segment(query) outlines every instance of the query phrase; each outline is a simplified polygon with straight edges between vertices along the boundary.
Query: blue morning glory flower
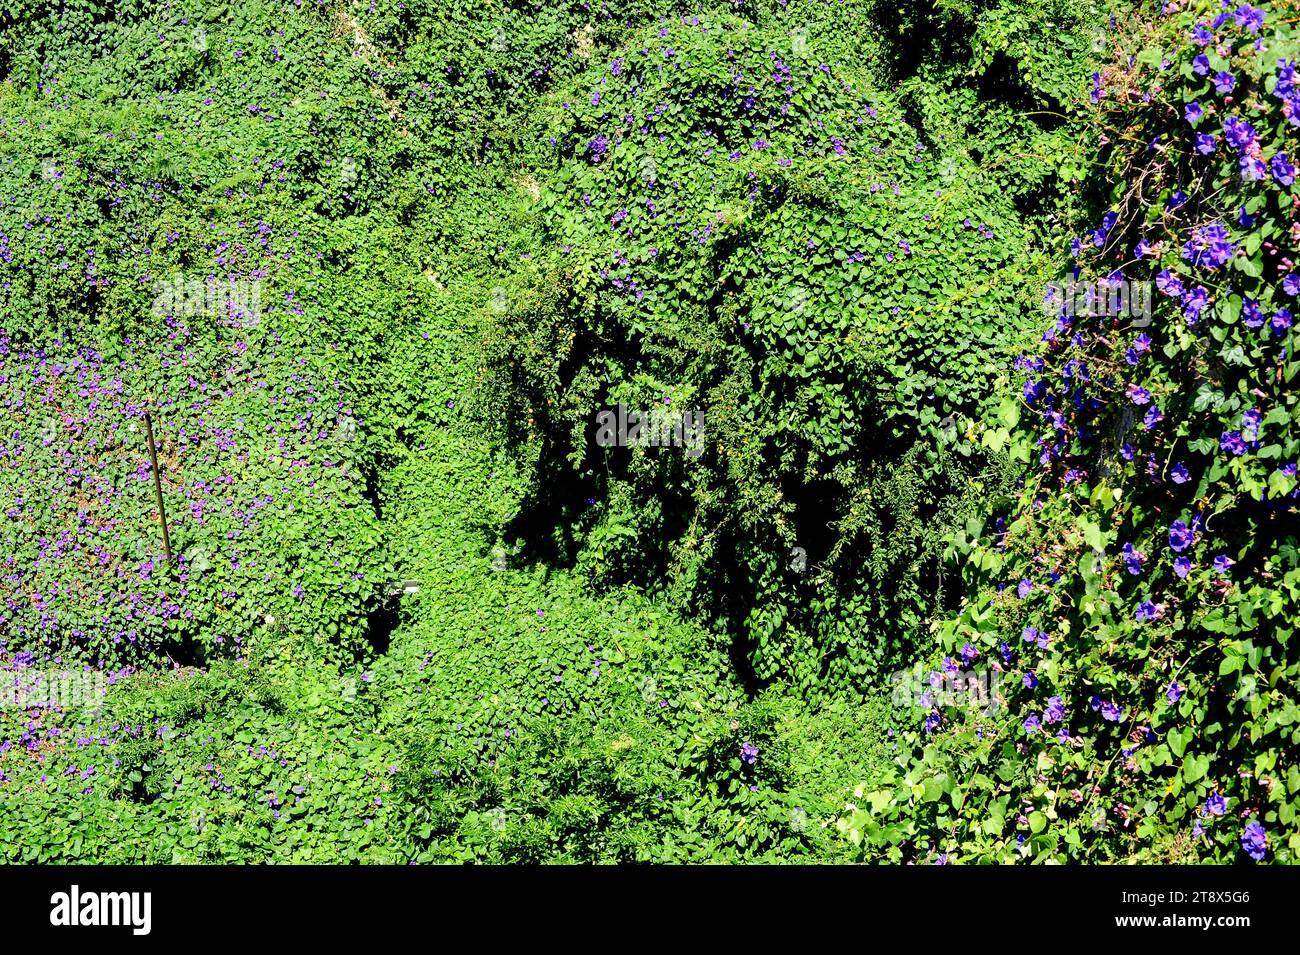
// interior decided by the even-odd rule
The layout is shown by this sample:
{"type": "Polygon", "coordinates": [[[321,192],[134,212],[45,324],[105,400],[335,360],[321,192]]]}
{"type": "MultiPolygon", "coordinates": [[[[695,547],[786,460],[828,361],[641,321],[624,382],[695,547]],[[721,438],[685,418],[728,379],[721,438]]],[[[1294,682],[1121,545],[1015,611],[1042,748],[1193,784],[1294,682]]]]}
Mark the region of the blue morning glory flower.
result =
{"type": "Polygon", "coordinates": [[[1221,435],[1220,444],[1221,450],[1227,451],[1235,456],[1244,455],[1247,449],[1246,445],[1239,431],[1226,431],[1221,435]]]}
{"type": "Polygon", "coordinates": [[[1243,322],[1248,328],[1255,329],[1261,328],[1265,321],[1263,314],[1258,301],[1248,298],[1243,298],[1242,312],[1243,322]]]}
{"type": "Polygon", "coordinates": [[[1284,153],[1277,153],[1272,158],[1270,165],[1273,176],[1280,185],[1289,186],[1295,182],[1295,166],[1289,163],[1284,153]]]}
{"type": "Polygon", "coordinates": [[[1261,861],[1265,858],[1268,847],[1267,833],[1263,826],[1257,821],[1252,821],[1245,828],[1241,837],[1241,843],[1243,848],[1254,861],[1261,861]]]}

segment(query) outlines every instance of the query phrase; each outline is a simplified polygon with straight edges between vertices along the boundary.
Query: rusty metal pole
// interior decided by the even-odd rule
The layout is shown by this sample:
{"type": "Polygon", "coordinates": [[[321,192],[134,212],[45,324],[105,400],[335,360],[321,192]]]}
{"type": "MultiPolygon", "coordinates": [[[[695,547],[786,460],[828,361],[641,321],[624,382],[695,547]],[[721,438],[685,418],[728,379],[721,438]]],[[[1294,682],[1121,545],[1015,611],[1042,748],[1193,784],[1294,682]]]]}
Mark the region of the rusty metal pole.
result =
{"type": "Polygon", "coordinates": [[[167,560],[172,564],[172,555],[167,518],[162,490],[154,432],[149,411],[145,409],[144,414],[150,455],[154,479],[157,502],[161,519],[164,547],[167,560]]]}

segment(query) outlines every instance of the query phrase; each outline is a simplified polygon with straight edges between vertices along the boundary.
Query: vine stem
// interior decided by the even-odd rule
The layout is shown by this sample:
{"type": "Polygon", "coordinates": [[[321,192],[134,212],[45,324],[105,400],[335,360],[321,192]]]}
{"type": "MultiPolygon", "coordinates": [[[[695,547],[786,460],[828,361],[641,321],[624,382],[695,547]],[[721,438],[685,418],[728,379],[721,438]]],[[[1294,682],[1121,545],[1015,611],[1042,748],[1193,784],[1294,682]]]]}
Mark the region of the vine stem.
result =
{"type": "Polygon", "coordinates": [[[154,432],[150,412],[146,409],[144,413],[149,450],[154,480],[156,496],[161,520],[164,548],[168,564],[172,563],[172,552],[167,518],[162,490],[154,432]]]}

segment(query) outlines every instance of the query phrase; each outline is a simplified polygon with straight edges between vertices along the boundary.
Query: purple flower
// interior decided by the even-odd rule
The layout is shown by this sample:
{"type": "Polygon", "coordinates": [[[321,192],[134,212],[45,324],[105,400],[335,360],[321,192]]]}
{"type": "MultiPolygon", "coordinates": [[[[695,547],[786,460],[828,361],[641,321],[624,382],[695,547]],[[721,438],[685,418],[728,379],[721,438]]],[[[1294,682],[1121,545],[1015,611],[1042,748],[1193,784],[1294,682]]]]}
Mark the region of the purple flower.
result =
{"type": "Polygon", "coordinates": [[[1203,155],[1210,155],[1215,151],[1217,144],[1216,138],[1211,134],[1202,133],[1196,135],[1195,146],[1197,152],[1203,155]]]}
{"type": "Polygon", "coordinates": [[[1199,319],[1202,311],[1208,303],[1208,290],[1203,286],[1199,286],[1195,289],[1189,291],[1183,296],[1184,312],[1189,326],[1194,325],[1199,319]]]}
{"type": "Polygon", "coordinates": [[[1292,313],[1287,309],[1283,308],[1276,311],[1270,321],[1270,326],[1275,336],[1281,336],[1292,324],[1292,313]]]}
{"type": "Polygon", "coordinates": [[[1262,420],[1262,414],[1258,409],[1252,408],[1243,413],[1242,418],[1242,426],[1243,436],[1250,441],[1254,441],[1258,439],[1259,428],[1262,420]]]}
{"type": "Polygon", "coordinates": [[[1229,143],[1239,150],[1245,150],[1256,138],[1256,131],[1252,125],[1236,116],[1228,116],[1223,123],[1223,131],[1229,143]]]}
{"type": "Polygon", "coordinates": [[[1194,534],[1182,520],[1176,520],[1171,526],[1169,532],[1169,545],[1177,553],[1185,550],[1194,542],[1194,534]]]}
{"type": "Polygon", "coordinates": [[[1296,90],[1296,68],[1294,63],[1278,58],[1277,63],[1279,72],[1273,95],[1281,99],[1287,99],[1296,90]]]}
{"type": "Polygon", "coordinates": [[[1064,717],[1065,713],[1065,709],[1062,698],[1058,695],[1050,698],[1048,702],[1048,706],[1043,716],[1043,722],[1050,724],[1060,722],[1064,717]]]}
{"type": "Polygon", "coordinates": [[[1123,709],[1112,701],[1104,701],[1100,708],[1101,714],[1104,720],[1112,722],[1117,722],[1121,720],[1123,716],[1123,709]]]}
{"type": "Polygon", "coordinates": [[[1283,291],[1289,296],[1294,297],[1300,293],[1300,276],[1294,273],[1286,275],[1283,281],[1283,291]]]}
{"type": "Polygon", "coordinates": [[[1220,444],[1221,449],[1237,456],[1243,455],[1247,450],[1245,442],[1239,431],[1226,431],[1221,435],[1220,444]]]}
{"type": "Polygon", "coordinates": [[[1164,295],[1171,297],[1182,297],[1185,288],[1181,282],[1170,270],[1166,269],[1157,274],[1156,281],[1157,289],[1164,295]]]}
{"type": "Polygon", "coordinates": [[[1243,300],[1242,312],[1243,322],[1248,328],[1255,329],[1261,328],[1265,321],[1262,311],[1257,300],[1245,298],[1243,300]]]}
{"type": "Polygon", "coordinates": [[[1019,583],[1017,589],[1017,593],[1020,599],[1024,599],[1029,596],[1033,589],[1033,584],[1031,580],[1027,579],[1022,579],[1019,583]]]}
{"type": "Polygon", "coordinates": [[[1023,721],[1023,728],[1026,734],[1032,734],[1036,732],[1040,729],[1041,725],[1038,715],[1031,715],[1023,721]]]}
{"type": "Polygon", "coordinates": [[[1232,74],[1225,71],[1221,71],[1215,75],[1213,82],[1217,92],[1222,95],[1226,94],[1231,92],[1235,84],[1235,78],[1232,74]]]}
{"type": "Polygon", "coordinates": [[[1158,406],[1153,404],[1148,410],[1143,419],[1143,425],[1146,430],[1151,430],[1157,426],[1163,419],[1163,415],[1158,406]]]}
{"type": "Polygon", "coordinates": [[[1193,229],[1190,239],[1183,245],[1183,257],[1193,265],[1209,268],[1219,268],[1231,258],[1235,250],[1235,245],[1229,241],[1227,229],[1222,221],[1215,222],[1193,229]]]}
{"type": "Polygon", "coordinates": [[[1214,791],[1206,800],[1202,808],[1202,814],[1217,817],[1222,817],[1225,813],[1227,809],[1227,801],[1224,796],[1214,791]]]}
{"type": "Polygon", "coordinates": [[[1221,576],[1226,576],[1227,572],[1235,565],[1235,561],[1225,555],[1219,555],[1214,558],[1213,565],[1216,572],[1221,576]]]}
{"type": "Polygon", "coordinates": [[[1033,671],[1026,671],[1022,678],[1023,685],[1030,690],[1036,689],[1038,682],[1036,675],[1033,671]]]}
{"type": "Polygon", "coordinates": [[[1192,567],[1192,563],[1189,557],[1184,555],[1176,558],[1174,562],[1174,572],[1180,578],[1186,578],[1192,567]]]}
{"type": "Polygon", "coordinates": [[[1180,485],[1186,483],[1190,478],[1188,470],[1182,462],[1177,462],[1171,470],[1170,475],[1173,482],[1180,485]]]}
{"type": "Polygon", "coordinates": [[[1139,622],[1146,622],[1158,619],[1161,614],[1160,608],[1155,604],[1150,601],[1143,601],[1138,607],[1135,613],[1135,619],[1139,622]]]}
{"type": "Polygon", "coordinates": [[[740,752],[742,761],[748,765],[753,765],[757,760],[759,753],[759,748],[749,742],[745,742],[741,745],[740,752]]]}
{"type": "Polygon", "coordinates": [[[1247,4],[1240,7],[1233,13],[1234,20],[1238,26],[1253,34],[1259,33],[1265,23],[1265,14],[1261,9],[1253,7],[1247,4]]]}
{"type": "Polygon", "coordinates": [[[1261,861],[1265,858],[1268,847],[1267,833],[1263,826],[1257,821],[1252,821],[1245,828],[1241,837],[1241,843],[1244,851],[1255,861],[1261,861]]]}
{"type": "Polygon", "coordinates": [[[1143,567],[1143,556],[1135,549],[1131,543],[1126,543],[1122,549],[1126,566],[1129,573],[1136,576],[1141,574],[1143,567]]]}
{"type": "Polygon", "coordinates": [[[1176,703],[1186,689],[1175,680],[1170,683],[1166,690],[1166,696],[1170,703],[1176,703]]]}
{"type": "Polygon", "coordinates": [[[1210,62],[1208,56],[1202,53],[1197,55],[1192,62],[1193,69],[1196,74],[1202,76],[1208,76],[1210,69],[1210,62]]]}
{"type": "Polygon", "coordinates": [[[1281,186],[1291,186],[1295,180],[1295,166],[1289,163],[1284,153],[1277,153],[1272,158],[1270,165],[1273,176],[1281,186]]]}

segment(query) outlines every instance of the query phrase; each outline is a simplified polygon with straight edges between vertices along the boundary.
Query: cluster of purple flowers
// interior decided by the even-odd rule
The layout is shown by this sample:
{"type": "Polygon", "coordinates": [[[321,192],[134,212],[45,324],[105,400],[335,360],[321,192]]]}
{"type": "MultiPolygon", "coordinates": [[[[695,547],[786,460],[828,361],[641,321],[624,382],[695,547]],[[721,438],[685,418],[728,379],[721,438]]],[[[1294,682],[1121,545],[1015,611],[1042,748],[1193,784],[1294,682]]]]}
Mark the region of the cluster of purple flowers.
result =
{"type": "Polygon", "coordinates": [[[1236,247],[1229,239],[1226,226],[1220,221],[1194,228],[1190,238],[1183,246],[1183,257],[1194,266],[1216,269],[1227,263],[1234,253],[1236,247]]]}

